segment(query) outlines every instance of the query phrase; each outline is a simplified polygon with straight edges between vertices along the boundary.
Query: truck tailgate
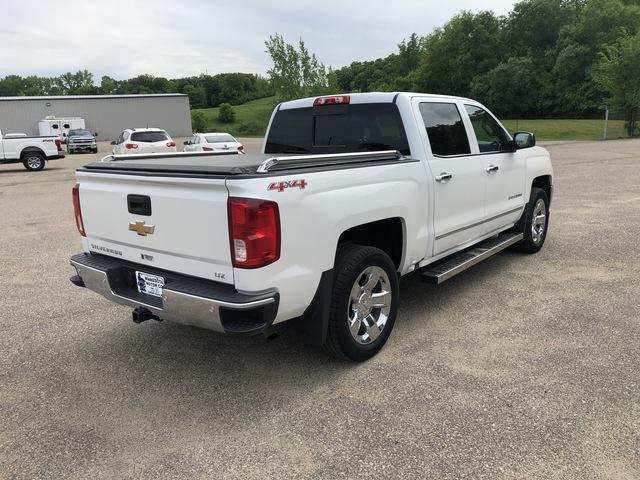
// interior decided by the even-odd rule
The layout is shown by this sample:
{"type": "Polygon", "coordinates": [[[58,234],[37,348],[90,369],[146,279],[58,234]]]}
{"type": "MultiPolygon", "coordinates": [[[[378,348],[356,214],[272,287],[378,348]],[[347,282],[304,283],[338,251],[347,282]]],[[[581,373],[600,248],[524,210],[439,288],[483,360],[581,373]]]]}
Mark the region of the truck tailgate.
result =
{"type": "Polygon", "coordinates": [[[84,172],[78,171],[77,176],[80,186],[80,203],[86,235],[86,249],[93,252],[116,257],[152,267],[227,283],[233,285],[233,270],[231,262],[227,213],[228,194],[224,177],[214,178],[152,177],[84,172]],[[151,211],[145,211],[147,202],[151,211]]]}

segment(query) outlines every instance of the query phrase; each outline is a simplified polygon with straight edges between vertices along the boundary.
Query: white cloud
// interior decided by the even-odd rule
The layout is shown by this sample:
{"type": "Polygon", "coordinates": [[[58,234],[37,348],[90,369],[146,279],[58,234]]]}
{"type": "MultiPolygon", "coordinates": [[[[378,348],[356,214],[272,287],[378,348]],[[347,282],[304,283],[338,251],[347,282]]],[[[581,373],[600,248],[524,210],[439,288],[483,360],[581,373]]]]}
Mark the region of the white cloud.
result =
{"type": "Polygon", "coordinates": [[[301,36],[308,46],[325,64],[339,67],[357,60],[374,59],[395,52],[397,43],[414,32],[424,36],[462,10],[492,9],[498,14],[506,14],[513,6],[514,0],[496,0],[479,8],[475,0],[408,0],[392,2],[373,0],[326,0],[322,2],[303,0],[285,0],[272,4],[251,0],[232,2],[193,0],[179,3],[160,0],[114,0],[107,2],[83,2],[64,0],[46,4],[37,0],[23,0],[3,5],[3,26],[0,30],[0,76],[11,74],[59,75],[64,72],[87,68],[99,79],[104,74],[120,79],[144,73],[174,78],[181,76],[235,71],[265,73],[270,63],[263,44],[270,34],[281,33],[288,42],[296,42],[301,36]]]}

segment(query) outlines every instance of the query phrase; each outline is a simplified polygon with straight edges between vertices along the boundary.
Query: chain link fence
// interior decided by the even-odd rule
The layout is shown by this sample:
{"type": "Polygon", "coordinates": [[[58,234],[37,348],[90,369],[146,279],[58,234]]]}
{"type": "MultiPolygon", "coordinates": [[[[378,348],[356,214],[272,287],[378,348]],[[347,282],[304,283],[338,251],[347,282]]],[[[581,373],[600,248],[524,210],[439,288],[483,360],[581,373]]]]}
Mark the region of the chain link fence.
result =
{"type": "Polygon", "coordinates": [[[636,111],[631,113],[613,109],[605,109],[605,115],[603,137],[605,139],[627,138],[628,137],[640,135],[639,128],[636,111]]]}

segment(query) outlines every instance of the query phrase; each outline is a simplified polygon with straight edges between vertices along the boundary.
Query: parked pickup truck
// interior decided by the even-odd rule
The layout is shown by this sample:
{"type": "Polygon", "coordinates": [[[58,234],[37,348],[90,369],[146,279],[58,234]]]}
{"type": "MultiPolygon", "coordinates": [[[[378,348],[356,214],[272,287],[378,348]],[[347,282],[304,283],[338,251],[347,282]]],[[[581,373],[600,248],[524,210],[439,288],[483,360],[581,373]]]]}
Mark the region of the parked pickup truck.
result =
{"type": "Polygon", "coordinates": [[[509,246],[531,254],[541,249],[547,236],[552,186],[552,168],[548,151],[535,145],[534,134],[523,132],[511,136],[487,108],[470,99],[412,93],[366,93],[295,100],[278,105],[272,115],[261,155],[218,154],[214,152],[112,156],[79,169],[73,193],[76,220],[84,250],[70,259],[77,272],[70,280],[132,309],[134,322],[164,319],[226,333],[272,335],[274,325],[291,320],[315,342],[334,355],[360,362],[371,357],[386,343],[396,319],[399,297],[399,276],[414,272],[427,282],[438,284],[509,246]]]}
{"type": "Polygon", "coordinates": [[[0,164],[17,163],[23,163],[24,167],[30,171],[38,171],[44,168],[47,160],[52,160],[65,157],[62,152],[61,141],[57,136],[28,136],[21,134],[7,134],[5,137],[0,130],[0,164]]]}
{"type": "Polygon", "coordinates": [[[96,139],[97,133],[93,133],[87,129],[71,129],[67,137],[67,152],[71,154],[79,152],[88,152],[97,153],[98,151],[97,143],[96,139]]]}

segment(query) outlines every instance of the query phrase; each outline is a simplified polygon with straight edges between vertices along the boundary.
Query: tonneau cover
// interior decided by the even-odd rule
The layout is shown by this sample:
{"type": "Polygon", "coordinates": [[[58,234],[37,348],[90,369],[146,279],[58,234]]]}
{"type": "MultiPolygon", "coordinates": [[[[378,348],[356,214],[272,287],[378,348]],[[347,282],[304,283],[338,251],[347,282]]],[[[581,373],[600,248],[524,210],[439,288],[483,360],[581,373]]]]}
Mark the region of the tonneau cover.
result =
{"type": "Polygon", "coordinates": [[[274,156],[266,154],[219,154],[215,155],[189,154],[162,154],[158,155],[147,155],[136,157],[132,155],[109,161],[94,162],[83,167],[83,171],[147,172],[152,174],[157,173],[226,175],[255,174],[258,166],[265,160],[274,156]]]}
{"type": "Polygon", "coordinates": [[[243,175],[250,176],[300,169],[348,168],[360,165],[381,165],[387,163],[410,162],[415,160],[409,157],[403,156],[398,151],[381,151],[357,152],[321,155],[313,154],[253,154],[245,155],[225,153],[180,153],[114,156],[106,157],[102,161],[89,164],[78,170],[86,172],[117,173],[134,175],[157,176],[202,176],[223,177],[243,175]]]}

